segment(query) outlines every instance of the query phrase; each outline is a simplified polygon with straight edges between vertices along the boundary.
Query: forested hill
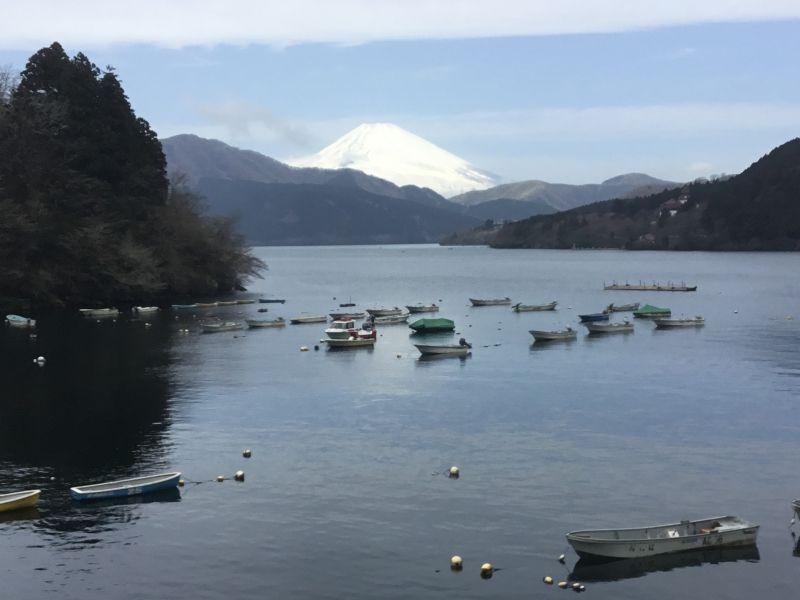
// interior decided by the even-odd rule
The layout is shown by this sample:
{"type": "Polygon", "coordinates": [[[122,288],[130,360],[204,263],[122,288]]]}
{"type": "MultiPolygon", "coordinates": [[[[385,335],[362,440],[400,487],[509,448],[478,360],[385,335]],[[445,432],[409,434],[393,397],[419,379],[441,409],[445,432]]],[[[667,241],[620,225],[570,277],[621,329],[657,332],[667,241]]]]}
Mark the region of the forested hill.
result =
{"type": "Polygon", "coordinates": [[[505,225],[490,243],[495,248],[606,248],[704,250],[800,250],[800,137],[779,146],[738,175],[725,180],[701,181],[646,197],[610,200],[551,215],[539,216],[505,225]]]}
{"type": "Polygon", "coordinates": [[[39,308],[166,302],[173,298],[196,295],[210,295],[235,289],[258,270],[260,262],[252,257],[228,221],[200,216],[193,196],[169,184],[161,144],[147,122],[135,115],[114,71],[101,71],[82,53],[70,58],[57,42],[33,54],[16,82],[6,75],[0,79],[0,305],[39,308]]]}

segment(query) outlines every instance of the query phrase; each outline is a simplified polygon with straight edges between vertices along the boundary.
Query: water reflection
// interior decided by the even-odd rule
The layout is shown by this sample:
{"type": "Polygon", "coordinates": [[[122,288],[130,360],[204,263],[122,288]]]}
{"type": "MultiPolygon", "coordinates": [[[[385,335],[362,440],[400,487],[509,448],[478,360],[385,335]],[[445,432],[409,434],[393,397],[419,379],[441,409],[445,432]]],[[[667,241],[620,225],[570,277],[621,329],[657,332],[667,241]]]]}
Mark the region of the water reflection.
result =
{"type": "Polygon", "coordinates": [[[757,546],[751,545],[742,547],[725,547],[695,550],[677,553],[629,559],[610,560],[606,562],[584,558],[579,559],[570,575],[570,580],[575,580],[589,582],[612,581],[642,577],[652,572],[665,572],[680,568],[741,561],[757,562],[761,559],[757,546]]]}
{"type": "Polygon", "coordinates": [[[17,521],[28,521],[38,519],[41,515],[37,507],[31,507],[29,508],[20,509],[12,511],[0,513],[0,523],[9,523],[17,521]]]}

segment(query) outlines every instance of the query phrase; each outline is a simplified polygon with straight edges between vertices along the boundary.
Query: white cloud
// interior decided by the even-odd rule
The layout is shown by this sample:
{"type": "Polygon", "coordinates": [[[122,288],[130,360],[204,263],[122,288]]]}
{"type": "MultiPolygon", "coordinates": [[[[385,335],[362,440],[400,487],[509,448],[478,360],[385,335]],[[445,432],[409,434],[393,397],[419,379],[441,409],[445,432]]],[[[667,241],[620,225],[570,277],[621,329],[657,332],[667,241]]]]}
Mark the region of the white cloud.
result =
{"type": "Polygon", "coordinates": [[[209,125],[227,133],[224,137],[229,140],[237,142],[250,139],[254,137],[269,138],[279,143],[283,142],[291,146],[306,149],[310,148],[311,142],[311,137],[304,127],[292,124],[287,120],[276,115],[266,107],[253,103],[241,100],[229,100],[221,103],[201,105],[197,108],[197,112],[206,119],[209,125]]]}
{"type": "Polygon", "coordinates": [[[705,0],[666,0],[658,2],[637,0],[406,0],[231,0],[140,0],[134,3],[99,0],[30,0],[4,4],[2,17],[6,25],[0,38],[0,49],[30,50],[57,40],[68,46],[83,49],[105,45],[141,43],[172,47],[225,44],[264,44],[283,46],[309,42],[352,44],[381,40],[470,38],[630,31],[669,26],[719,22],[738,22],[800,19],[800,3],[795,0],[705,0]]]}

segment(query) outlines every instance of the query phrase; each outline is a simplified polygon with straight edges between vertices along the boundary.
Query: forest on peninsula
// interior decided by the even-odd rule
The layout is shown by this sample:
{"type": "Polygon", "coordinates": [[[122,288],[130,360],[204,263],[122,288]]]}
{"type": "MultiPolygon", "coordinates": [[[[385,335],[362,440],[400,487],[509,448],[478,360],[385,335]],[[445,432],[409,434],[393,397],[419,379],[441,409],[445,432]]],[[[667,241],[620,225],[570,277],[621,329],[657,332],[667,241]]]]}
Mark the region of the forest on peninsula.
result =
{"type": "Polygon", "coordinates": [[[157,136],[146,120],[136,116],[113,67],[101,70],[80,52],[71,59],[58,42],[35,53],[17,76],[8,69],[0,70],[0,307],[20,306],[31,310],[141,304],[161,304],[184,298],[214,296],[241,289],[248,279],[258,275],[264,265],[250,251],[228,218],[203,216],[201,201],[178,182],[168,180],[165,157],[157,136]]]}

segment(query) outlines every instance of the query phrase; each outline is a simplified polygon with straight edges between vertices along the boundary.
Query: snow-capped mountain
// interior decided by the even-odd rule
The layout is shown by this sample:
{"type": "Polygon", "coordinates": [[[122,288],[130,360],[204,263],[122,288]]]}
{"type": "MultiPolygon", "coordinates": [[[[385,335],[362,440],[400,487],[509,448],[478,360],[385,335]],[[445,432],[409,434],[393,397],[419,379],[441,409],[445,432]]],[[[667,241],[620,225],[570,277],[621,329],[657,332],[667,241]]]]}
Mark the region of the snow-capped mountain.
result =
{"type": "Polygon", "coordinates": [[[497,184],[491,176],[451,153],[416,135],[390,123],[373,123],[360,125],[314,155],[287,161],[291,165],[299,167],[312,167],[330,169],[354,169],[392,182],[399,186],[412,185],[429,188],[448,198],[469,191],[486,189],[497,184]]]}

